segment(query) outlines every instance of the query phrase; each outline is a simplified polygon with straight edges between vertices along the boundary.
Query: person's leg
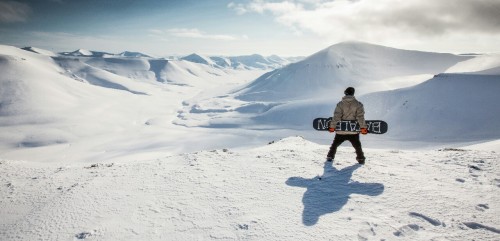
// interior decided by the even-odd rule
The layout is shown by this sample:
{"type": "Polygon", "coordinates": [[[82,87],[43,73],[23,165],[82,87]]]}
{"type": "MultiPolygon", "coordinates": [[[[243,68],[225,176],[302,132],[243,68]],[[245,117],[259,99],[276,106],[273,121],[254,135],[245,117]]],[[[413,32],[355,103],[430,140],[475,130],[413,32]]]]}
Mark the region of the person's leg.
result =
{"type": "Polygon", "coordinates": [[[339,145],[340,146],[345,140],[344,135],[340,135],[336,134],[332,144],[329,151],[327,155],[327,159],[329,160],[333,160],[335,157],[336,151],[339,145]]]}
{"type": "Polygon", "coordinates": [[[359,134],[355,134],[357,135],[351,135],[351,138],[350,136],[349,140],[354,148],[355,148],[356,154],[356,159],[360,164],[364,163],[365,157],[363,152],[362,147],[359,136],[359,134]]]}

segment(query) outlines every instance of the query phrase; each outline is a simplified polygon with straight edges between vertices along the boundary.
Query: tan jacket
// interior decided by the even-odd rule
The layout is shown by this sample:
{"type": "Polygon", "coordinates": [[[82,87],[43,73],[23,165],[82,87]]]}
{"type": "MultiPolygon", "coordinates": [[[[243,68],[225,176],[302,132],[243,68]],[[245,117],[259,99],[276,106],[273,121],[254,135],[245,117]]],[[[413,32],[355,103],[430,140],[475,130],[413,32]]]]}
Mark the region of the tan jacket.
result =
{"type": "MultiPolygon", "coordinates": [[[[356,120],[359,124],[361,128],[367,128],[364,116],[365,113],[364,108],[362,103],[357,100],[354,96],[344,96],[340,102],[337,105],[333,114],[333,119],[330,123],[330,128],[335,128],[338,121],[345,120],[356,120]]],[[[339,134],[358,134],[354,132],[339,131],[335,131],[339,134]]]]}

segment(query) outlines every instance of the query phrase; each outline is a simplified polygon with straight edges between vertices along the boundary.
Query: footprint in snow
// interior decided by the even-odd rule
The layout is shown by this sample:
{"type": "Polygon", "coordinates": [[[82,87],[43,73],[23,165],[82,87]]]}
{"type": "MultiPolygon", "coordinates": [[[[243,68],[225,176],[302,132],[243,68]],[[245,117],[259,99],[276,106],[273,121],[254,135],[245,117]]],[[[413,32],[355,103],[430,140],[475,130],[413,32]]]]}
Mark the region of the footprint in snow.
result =
{"type": "Polygon", "coordinates": [[[378,225],[374,224],[373,225],[368,222],[365,222],[364,225],[365,227],[359,230],[358,235],[358,239],[359,241],[363,241],[372,240],[374,236],[376,236],[375,228],[378,225]]]}
{"type": "Polygon", "coordinates": [[[394,236],[401,237],[405,237],[414,235],[418,231],[420,230],[420,226],[419,226],[416,224],[409,224],[399,228],[396,232],[393,233],[394,236]]]}
{"type": "Polygon", "coordinates": [[[500,229],[499,229],[474,222],[464,222],[463,224],[469,228],[474,229],[484,229],[488,231],[494,232],[495,233],[500,234],[500,229]]]}
{"type": "Polygon", "coordinates": [[[83,232],[78,234],[77,235],[76,233],[75,238],[80,239],[85,239],[93,235],[89,232],[83,232]]]}
{"type": "Polygon", "coordinates": [[[480,211],[484,211],[488,209],[489,209],[489,205],[487,204],[478,204],[476,207],[476,209],[480,211]]]}
{"type": "Polygon", "coordinates": [[[425,221],[426,221],[435,226],[439,226],[441,225],[446,226],[442,222],[436,219],[428,217],[428,216],[415,212],[410,212],[409,214],[410,216],[422,219],[425,221]]]}

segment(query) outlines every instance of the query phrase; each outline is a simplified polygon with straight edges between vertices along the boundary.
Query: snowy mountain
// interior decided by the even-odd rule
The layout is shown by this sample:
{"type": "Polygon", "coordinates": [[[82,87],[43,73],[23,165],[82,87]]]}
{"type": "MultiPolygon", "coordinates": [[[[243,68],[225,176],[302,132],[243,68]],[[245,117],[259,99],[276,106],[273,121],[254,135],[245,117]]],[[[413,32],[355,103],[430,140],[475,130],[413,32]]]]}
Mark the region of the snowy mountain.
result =
{"type": "Polygon", "coordinates": [[[193,54],[180,58],[183,60],[189,61],[195,63],[203,64],[212,66],[216,65],[209,57],[203,56],[196,54],[193,53],[193,54]]]}
{"type": "Polygon", "coordinates": [[[255,54],[254,55],[242,56],[230,57],[230,59],[234,68],[241,68],[241,66],[244,66],[252,68],[264,68],[273,69],[275,68],[284,66],[290,62],[286,60],[281,58],[279,59],[275,57],[277,56],[265,57],[261,55],[255,54]]]}
{"type": "Polygon", "coordinates": [[[225,68],[240,69],[257,69],[270,70],[282,67],[292,62],[287,59],[274,55],[267,57],[262,56],[257,54],[245,56],[233,56],[229,57],[215,56],[210,56],[210,57],[197,54],[193,54],[180,58],[180,59],[188,61],[195,63],[203,64],[223,69],[225,68]]]}
{"type": "Polygon", "coordinates": [[[96,51],[92,51],[84,49],[79,49],[72,52],[65,52],[59,53],[60,55],[65,56],[84,57],[102,57],[114,55],[110,53],[96,51]]]}
{"type": "Polygon", "coordinates": [[[127,57],[132,57],[137,58],[141,57],[148,58],[152,58],[152,57],[146,54],[144,54],[139,52],[135,52],[125,51],[119,54],[118,55],[118,56],[127,57]]]}
{"type": "Polygon", "coordinates": [[[305,99],[322,96],[340,96],[346,86],[353,86],[359,90],[358,94],[373,92],[384,88],[384,80],[396,77],[423,75],[434,75],[442,72],[461,61],[464,61],[472,57],[404,50],[358,42],[344,42],[327,48],[316,53],[303,60],[266,74],[243,88],[238,92],[238,98],[244,100],[269,100],[278,101],[282,100],[305,99]]]}

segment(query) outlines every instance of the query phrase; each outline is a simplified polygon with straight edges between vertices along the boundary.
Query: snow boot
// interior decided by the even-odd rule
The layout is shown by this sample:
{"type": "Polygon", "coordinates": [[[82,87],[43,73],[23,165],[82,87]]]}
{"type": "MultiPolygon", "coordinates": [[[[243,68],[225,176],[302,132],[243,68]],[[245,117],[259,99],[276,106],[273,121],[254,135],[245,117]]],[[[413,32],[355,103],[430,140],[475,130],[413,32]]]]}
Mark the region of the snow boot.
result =
{"type": "Polygon", "coordinates": [[[359,164],[364,165],[365,163],[365,158],[356,158],[356,160],[357,160],[359,164]]]}

